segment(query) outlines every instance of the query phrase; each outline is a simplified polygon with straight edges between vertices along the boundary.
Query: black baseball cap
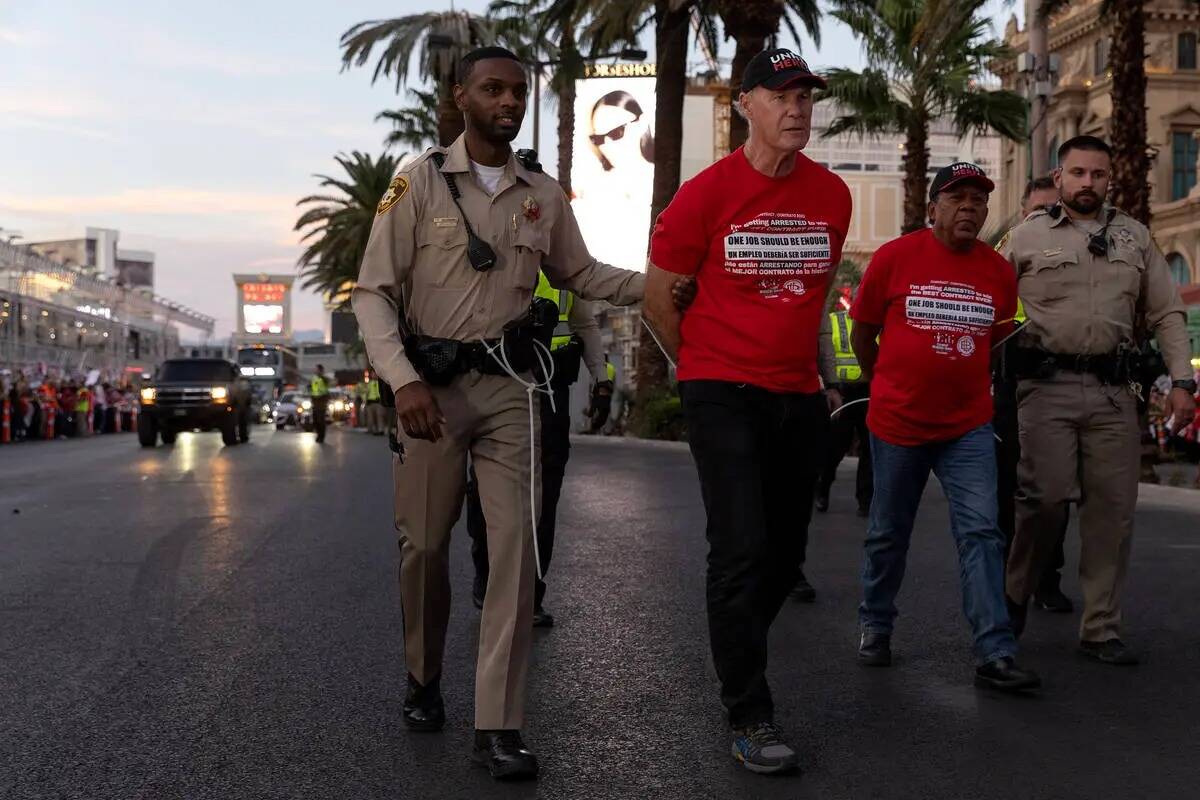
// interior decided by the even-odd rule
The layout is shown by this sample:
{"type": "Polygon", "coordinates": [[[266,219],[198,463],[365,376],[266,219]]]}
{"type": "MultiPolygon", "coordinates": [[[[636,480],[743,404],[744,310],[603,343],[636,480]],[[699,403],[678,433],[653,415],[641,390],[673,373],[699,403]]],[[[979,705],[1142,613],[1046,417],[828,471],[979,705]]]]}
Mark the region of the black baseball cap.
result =
{"type": "Polygon", "coordinates": [[[759,86],[774,90],[791,86],[803,82],[823,89],[827,87],[825,80],[811,71],[806,61],[792,50],[785,48],[776,48],[760,52],[752,58],[744,71],[741,92],[747,92],[759,86]]]}
{"type": "Polygon", "coordinates": [[[934,200],[939,193],[960,183],[967,182],[973,182],[981,186],[989,193],[995,189],[995,184],[978,165],[967,162],[956,162],[938,170],[930,186],[930,200],[934,200]]]}

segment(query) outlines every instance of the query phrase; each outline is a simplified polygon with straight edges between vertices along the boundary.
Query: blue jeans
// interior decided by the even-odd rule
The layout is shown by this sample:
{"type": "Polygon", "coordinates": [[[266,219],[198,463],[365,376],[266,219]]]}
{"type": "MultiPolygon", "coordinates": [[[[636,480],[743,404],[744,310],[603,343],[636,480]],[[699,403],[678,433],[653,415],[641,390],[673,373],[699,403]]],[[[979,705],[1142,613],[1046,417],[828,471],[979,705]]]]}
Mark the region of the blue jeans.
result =
{"type": "Polygon", "coordinates": [[[998,527],[996,455],[992,424],[983,425],[954,440],[909,447],[890,444],[872,435],[871,444],[875,488],[870,511],[863,578],[864,598],[859,610],[862,629],[890,635],[897,612],[895,600],[901,586],[914,520],[931,470],[937,477],[948,499],[951,528],[959,556],[964,613],[971,627],[979,662],[1016,655],[1017,646],[1008,615],[1004,591],[1004,539],[998,527]]]}

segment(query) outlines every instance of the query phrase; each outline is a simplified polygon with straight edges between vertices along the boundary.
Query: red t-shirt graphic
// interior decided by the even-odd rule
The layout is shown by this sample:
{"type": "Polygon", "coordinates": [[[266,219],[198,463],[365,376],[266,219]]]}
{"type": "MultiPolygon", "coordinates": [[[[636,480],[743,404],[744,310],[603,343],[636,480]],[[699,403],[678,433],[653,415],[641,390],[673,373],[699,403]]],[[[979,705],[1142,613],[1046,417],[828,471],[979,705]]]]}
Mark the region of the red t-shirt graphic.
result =
{"type": "Polygon", "coordinates": [[[666,271],[697,276],[697,297],[682,319],[678,371],[679,380],[708,379],[750,384],[773,391],[807,393],[818,391],[817,344],[827,285],[840,258],[849,225],[852,206],[850,192],[841,178],[799,153],[792,173],[780,178],[767,177],[753,168],[740,148],[684,184],[656,222],[650,246],[650,263],[666,271]]]}

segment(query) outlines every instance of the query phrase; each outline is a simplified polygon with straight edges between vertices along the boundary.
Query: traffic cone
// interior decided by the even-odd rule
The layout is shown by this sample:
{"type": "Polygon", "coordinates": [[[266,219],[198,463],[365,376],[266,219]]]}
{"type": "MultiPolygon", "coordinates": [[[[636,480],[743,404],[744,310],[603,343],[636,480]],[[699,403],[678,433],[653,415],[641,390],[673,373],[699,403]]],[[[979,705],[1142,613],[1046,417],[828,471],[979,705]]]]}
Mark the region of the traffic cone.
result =
{"type": "Polygon", "coordinates": [[[56,407],[54,403],[44,403],[46,421],[45,424],[45,439],[52,442],[55,438],[55,427],[56,407]]]}

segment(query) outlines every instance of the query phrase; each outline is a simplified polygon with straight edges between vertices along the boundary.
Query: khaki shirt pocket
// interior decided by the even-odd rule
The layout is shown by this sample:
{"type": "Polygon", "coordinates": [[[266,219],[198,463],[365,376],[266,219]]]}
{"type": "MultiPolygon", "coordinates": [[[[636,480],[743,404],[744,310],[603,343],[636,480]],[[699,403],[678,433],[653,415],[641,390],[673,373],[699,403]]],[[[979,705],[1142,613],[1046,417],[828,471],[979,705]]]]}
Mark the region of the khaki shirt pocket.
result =
{"type": "Polygon", "coordinates": [[[1025,302],[1046,303],[1065,299],[1070,296],[1070,291],[1078,266],[1078,255],[1074,252],[1062,252],[1052,255],[1038,254],[1032,260],[1029,268],[1020,282],[1020,296],[1025,302]]]}
{"type": "Polygon", "coordinates": [[[1123,295],[1134,300],[1140,295],[1142,279],[1146,269],[1145,259],[1141,250],[1135,246],[1114,244],[1110,248],[1103,278],[1105,283],[1119,289],[1123,295]]]}
{"type": "Polygon", "coordinates": [[[413,272],[414,285],[432,288],[445,288],[462,289],[469,286],[472,270],[467,259],[467,235],[464,226],[460,224],[452,227],[439,227],[432,225],[419,225],[415,233],[416,257],[413,272]]]}
{"type": "Polygon", "coordinates": [[[531,291],[536,287],[544,259],[550,251],[550,233],[544,227],[531,223],[526,223],[519,228],[514,237],[515,256],[510,282],[513,288],[524,291],[531,291]]]}

